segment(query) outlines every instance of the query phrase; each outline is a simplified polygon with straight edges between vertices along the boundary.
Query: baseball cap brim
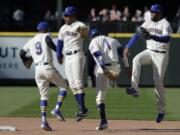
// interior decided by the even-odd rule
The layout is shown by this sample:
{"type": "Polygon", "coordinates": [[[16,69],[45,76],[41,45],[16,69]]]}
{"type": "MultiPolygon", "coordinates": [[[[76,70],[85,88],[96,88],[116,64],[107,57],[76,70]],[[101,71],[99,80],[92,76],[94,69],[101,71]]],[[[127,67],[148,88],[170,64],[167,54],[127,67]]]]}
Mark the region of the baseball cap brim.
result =
{"type": "Polygon", "coordinates": [[[70,16],[75,15],[75,13],[64,13],[64,16],[70,16]]]}
{"type": "Polygon", "coordinates": [[[160,13],[160,11],[151,10],[151,13],[160,13]]]}
{"type": "Polygon", "coordinates": [[[64,13],[64,16],[71,16],[71,14],[69,13],[64,13]]]}

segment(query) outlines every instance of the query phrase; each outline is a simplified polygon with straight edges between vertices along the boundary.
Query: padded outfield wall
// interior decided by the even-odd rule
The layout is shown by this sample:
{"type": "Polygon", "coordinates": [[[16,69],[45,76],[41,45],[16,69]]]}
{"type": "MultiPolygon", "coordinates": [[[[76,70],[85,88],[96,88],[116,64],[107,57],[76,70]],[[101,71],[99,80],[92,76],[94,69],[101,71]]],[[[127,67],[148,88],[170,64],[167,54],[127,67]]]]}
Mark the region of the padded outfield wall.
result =
{"type": "MultiPolygon", "coordinates": [[[[35,35],[35,33],[18,33],[0,32],[0,85],[22,85],[35,84],[34,79],[34,71],[35,65],[33,64],[30,70],[28,70],[22,65],[21,60],[19,56],[19,52],[22,47],[31,37],[35,35]]],[[[180,86],[180,59],[180,35],[174,34],[173,33],[173,37],[171,41],[170,54],[170,59],[168,67],[165,78],[165,85],[168,86],[180,86]]],[[[152,72],[152,67],[150,66],[144,66],[142,69],[140,81],[140,85],[146,86],[153,85],[152,72]]],[[[134,56],[145,48],[145,41],[141,40],[139,40],[133,47],[131,50],[130,60],[130,64],[131,63],[134,56]]],[[[118,39],[122,45],[125,45],[128,41],[132,35],[133,34],[121,33],[109,33],[109,36],[114,37],[118,39]]],[[[125,71],[123,66],[121,63],[122,71],[117,82],[117,84],[122,86],[131,84],[130,83],[130,81],[127,77],[124,71],[125,71]]],[[[62,66],[58,64],[54,52],[54,63],[56,67],[63,76],[65,79],[66,77],[64,73],[64,65],[62,65],[62,66]]],[[[89,44],[89,40],[85,40],[84,48],[86,53],[89,44]]],[[[86,83],[87,77],[87,71],[88,67],[86,65],[85,70],[84,78],[86,83]]],[[[57,33],[52,33],[53,38],[55,43],[56,43],[57,37],[57,33]]]]}
{"type": "MultiPolygon", "coordinates": [[[[34,85],[35,83],[34,78],[35,64],[33,63],[31,68],[29,70],[25,68],[20,59],[19,54],[20,50],[27,41],[35,35],[35,33],[30,33],[26,32],[26,33],[15,32],[11,33],[7,32],[3,32],[1,33],[0,34],[0,85],[34,85]]],[[[58,70],[65,79],[66,77],[64,71],[64,65],[59,65],[56,59],[55,54],[56,53],[53,53],[54,61],[54,63],[58,70]]],[[[53,37],[54,42],[58,42],[56,40],[57,34],[55,33],[53,33],[54,39],[53,37]]]]}
{"type": "MultiPolygon", "coordinates": [[[[170,56],[169,63],[165,77],[165,78],[164,82],[166,86],[180,86],[180,35],[178,34],[173,34],[170,46],[170,56]]],[[[140,85],[146,85],[144,86],[154,85],[153,81],[153,77],[152,66],[148,65],[142,67],[140,82],[140,85]]],[[[132,66],[132,60],[134,56],[146,48],[146,44],[144,40],[139,40],[131,49],[130,62],[132,66]]],[[[133,34],[127,34],[113,33],[109,33],[109,36],[113,37],[118,38],[122,45],[125,45],[128,41],[132,35],[133,34]]],[[[126,85],[128,81],[127,77],[124,76],[124,72],[119,78],[119,84],[124,84],[126,85]]]]}

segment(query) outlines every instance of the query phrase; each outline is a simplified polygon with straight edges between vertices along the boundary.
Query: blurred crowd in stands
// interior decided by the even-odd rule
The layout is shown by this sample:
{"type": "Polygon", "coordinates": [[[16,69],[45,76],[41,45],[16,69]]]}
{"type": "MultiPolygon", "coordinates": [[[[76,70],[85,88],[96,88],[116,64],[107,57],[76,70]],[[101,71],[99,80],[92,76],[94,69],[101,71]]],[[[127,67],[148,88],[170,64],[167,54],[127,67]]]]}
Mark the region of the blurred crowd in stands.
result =
{"type": "Polygon", "coordinates": [[[178,24],[177,34],[178,33],[180,33],[180,5],[179,7],[176,14],[175,19],[177,20],[178,24]]]}
{"type": "MultiPolygon", "coordinates": [[[[117,5],[112,5],[111,8],[102,8],[99,12],[96,8],[92,8],[90,9],[88,17],[86,19],[88,23],[93,23],[120,22],[129,22],[133,23],[142,22],[148,19],[150,19],[151,15],[149,7],[145,6],[143,10],[139,9],[137,9],[133,12],[131,12],[128,6],[124,6],[124,7],[121,12],[116,6],[117,5]]],[[[36,29],[32,29],[32,26],[41,20],[37,20],[33,22],[27,21],[24,19],[26,13],[21,9],[17,7],[13,12],[6,8],[2,12],[0,8],[0,31],[33,31],[36,29]]],[[[56,12],[52,12],[51,10],[47,10],[41,18],[46,21],[47,21],[53,26],[51,31],[58,31],[58,13],[56,12]]],[[[174,24],[175,29],[174,33],[180,33],[180,6],[179,6],[173,20],[169,20],[174,24]]]]}
{"type": "MultiPolygon", "coordinates": [[[[99,22],[103,23],[110,22],[130,22],[138,24],[151,18],[151,14],[150,9],[148,6],[144,6],[143,10],[139,9],[136,9],[134,12],[130,11],[129,7],[128,6],[124,6],[124,9],[123,7],[122,11],[117,8],[116,5],[112,5],[110,9],[106,8],[102,8],[102,9],[98,11],[96,8],[91,8],[88,17],[88,22],[94,23],[95,22],[99,22]]],[[[176,15],[174,15],[173,20],[170,20],[170,22],[172,22],[174,33],[180,33],[180,5],[179,8],[177,10],[176,15]]]]}
{"type": "Polygon", "coordinates": [[[48,22],[51,25],[49,26],[53,26],[52,29],[52,31],[57,31],[57,20],[58,16],[57,12],[53,13],[51,10],[47,10],[44,14],[44,16],[39,16],[38,15],[38,12],[37,15],[38,17],[31,17],[31,18],[34,18],[30,20],[30,19],[23,10],[23,9],[17,7],[14,11],[9,10],[11,9],[6,8],[2,10],[1,8],[0,11],[0,31],[34,31],[37,29],[34,27],[38,22],[43,20],[48,22]]]}
{"type": "MultiPolygon", "coordinates": [[[[117,21],[126,22],[142,22],[147,20],[151,18],[151,14],[150,9],[149,7],[145,6],[143,11],[139,9],[136,9],[134,14],[131,13],[128,6],[125,6],[123,10],[124,11],[119,11],[121,10],[117,9],[116,5],[112,5],[112,7],[111,9],[103,8],[102,10],[98,11],[97,12],[96,8],[91,8],[90,12],[88,16],[88,21],[91,22],[113,22],[117,21]]],[[[174,32],[176,33],[180,33],[180,5],[177,11],[176,15],[175,15],[173,20],[169,20],[171,21],[175,21],[173,22],[177,23],[175,27],[177,27],[177,31],[174,32]]]]}
{"type": "Polygon", "coordinates": [[[141,10],[139,9],[138,8],[133,16],[132,16],[129,10],[129,7],[127,6],[126,5],[121,13],[121,11],[117,9],[116,5],[112,5],[112,8],[110,10],[106,8],[104,8],[98,12],[95,8],[92,8],[90,11],[88,18],[89,22],[94,22],[99,21],[103,22],[112,21],[120,21],[125,22],[129,21],[136,22],[141,22],[145,20],[143,19],[147,19],[150,18],[150,10],[146,7],[144,8],[145,12],[144,10],[144,15],[143,15],[141,10]]]}

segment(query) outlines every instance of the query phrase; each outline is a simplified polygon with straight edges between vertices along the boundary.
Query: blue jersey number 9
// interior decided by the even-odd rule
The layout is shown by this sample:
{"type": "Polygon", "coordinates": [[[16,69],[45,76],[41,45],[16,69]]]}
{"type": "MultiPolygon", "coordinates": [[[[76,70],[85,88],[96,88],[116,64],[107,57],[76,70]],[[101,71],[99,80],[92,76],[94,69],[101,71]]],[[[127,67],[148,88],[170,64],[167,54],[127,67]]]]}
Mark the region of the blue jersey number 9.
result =
{"type": "Polygon", "coordinates": [[[42,46],[40,42],[37,42],[35,45],[36,50],[36,54],[40,55],[42,52],[42,46]]]}

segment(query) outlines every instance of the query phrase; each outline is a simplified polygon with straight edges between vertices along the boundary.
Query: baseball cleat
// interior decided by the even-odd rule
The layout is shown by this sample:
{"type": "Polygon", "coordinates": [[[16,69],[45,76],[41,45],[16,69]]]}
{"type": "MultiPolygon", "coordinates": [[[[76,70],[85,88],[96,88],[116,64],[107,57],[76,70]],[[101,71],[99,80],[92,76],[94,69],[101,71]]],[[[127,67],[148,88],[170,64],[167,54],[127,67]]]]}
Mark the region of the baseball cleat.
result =
{"type": "Polygon", "coordinates": [[[106,119],[102,120],[101,120],[100,124],[97,128],[96,126],[96,130],[104,130],[108,128],[108,124],[106,119]]]}
{"type": "Polygon", "coordinates": [[[61,110],[53,109],[51,112],[52,116],[57,118],[57,119],[61,121],[65,121],[65,119],[60,111],[61,110]]]}
{"type": "Polygon", "coordinates": [[[52,131],[52,129],[48,123],[49,122],[45,121],[43,123],[42,121],[41,127],[43,130],[48,131],[52,131]]]}
{"type": "Polygon", "coordinates": [[[133,97],[138,97],[139,95],[140,94],[136,91],[138,90],[135,90],[132,86],[131,88],[127,88],[126,91],[127,94],[130,95],[135,96],[133,97]]]}
{"type": "Polygon", "coordinates": [[[76,121],[79,122],[80,121],[87,116],[88,112],[88,109],[86,107],[83,111],[79,110],[76,114],[76,121]]]}
{"type": "Polygon", "coordinates": [[[164,117],[165,114],[163,113],[158,113],[156,120],[157,123],[159,123],[163,121],[164,117]]]}

